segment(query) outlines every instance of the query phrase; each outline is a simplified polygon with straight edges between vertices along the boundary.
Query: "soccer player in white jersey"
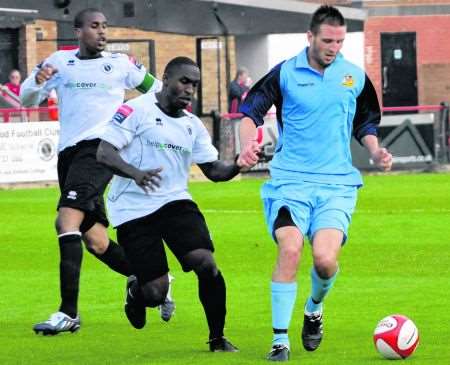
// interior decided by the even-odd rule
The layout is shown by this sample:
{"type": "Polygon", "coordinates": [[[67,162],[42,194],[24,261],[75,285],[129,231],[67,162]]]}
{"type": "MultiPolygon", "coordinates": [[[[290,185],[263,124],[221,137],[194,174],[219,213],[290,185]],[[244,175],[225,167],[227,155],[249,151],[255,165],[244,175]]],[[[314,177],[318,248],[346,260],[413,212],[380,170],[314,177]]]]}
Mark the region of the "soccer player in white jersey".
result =
{"type": "MultiPolygon", "coordinates": [[[[142,92],[154,91],[160,87],[160,82],[146,72],[145,68],[123,54],[113,54],[104,52],[107,40],[107,22],[105,17],[99,10],[90,8],[80,12],[75,16],[74,23],[75,32],[79,41],[79,48],[74,50],[57,51],[36,67],[23,84],[21,90],[21,98],[24,105],[37,105],[46,98],[51,90],[55,89],[59,97],[60,135],[58,151],[58,177],[61,194],[59,202],[56,223],[60,252],[60,271],[61,303],[59,311],[51,315],[49,320],[33,326],[34,332],[53,335],[67,331],[74,332],[80,328],[80,320],[77,308],[82,251],[81,240],[85,242],[89,251],[115,271],[129,277],[133,273],[121,247],[109,239],[107,233],[108,220],[105,213],[103,195],[105,189],[112,176],[111,170],[98,163],[95,156],[100,137],[104,132],[105,127],[117,108],[123,103],[125,89],[135,88],[142,92]]],[[[163,319],[169,320],[174,304],[169,300],[161,312],[163,319]]]]}
{"type": "Polygon", "coordinates": [[[162,91],[152,95],[146,94],[129,101],[118,109],[102,138],[97,154],[97,159],[125,177],[115,176],[108,197],[108,210],[112,224],[117,230],[118,241],[123,247],[139,281],[129,281],[125,309],[129,321],[136,328],[144,328],[146,321],[146,307],[154,307],[164,300],[168,287],[167,273],[168,265],[163,241],[167,244],[186,272],[194,271],[198,278],[200,300],[205,312],[209,330],[209,349],[213,352],[221,351],[234,352],[238,350],[223,336],[226,312],[226,288],[224,279],[216,264],[212,254],[214,247],[204,218],[188,191],[189,170],[192,163],[196,163],[211,181],[227,181],[240,173],[240,167],[234,163],[228,163],[218,160],[218,153],[212,144],[209,134],[200,119],[185,110],[191,101],[200,79],[200,70],[194,61],[185,57],[177,57],[169,62],[164,71],[162,91]]]}

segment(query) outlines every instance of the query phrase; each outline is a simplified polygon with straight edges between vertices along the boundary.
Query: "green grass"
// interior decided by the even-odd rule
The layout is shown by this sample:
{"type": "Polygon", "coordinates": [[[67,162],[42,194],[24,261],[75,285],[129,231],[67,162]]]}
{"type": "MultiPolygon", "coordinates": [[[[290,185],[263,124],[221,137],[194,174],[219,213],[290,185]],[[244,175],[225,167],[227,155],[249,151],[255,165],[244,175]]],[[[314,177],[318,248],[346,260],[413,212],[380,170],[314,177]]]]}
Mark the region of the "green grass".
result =
{"type": "MultiPolygon", "coordinates": [[[[217,261],[226,279],[228,291],[228,310],[226,334],[241,350],[238,354],[212,354],[206,351],[207,328],[197,296],[196,280],[193,274],[184,274],[175,260],[170,257],[172,271],[175,275],[174,294],[177,304],[176,316],[168,323],[161,322],[156,311],[149,311],[147,327],[139,332],[129,325],[122,312],[124,279],[109,270],[85,251],[81,279],[80,308],[83,324],[79,333],[48,337],[36,336],[31,330],[32,324],[45,319],[58,306],[58,250],[53,228],[54,208],[58,194],[55,188],[5,191],[0,191],[0,276],[0,364],[242,364],[266,364],[264,357],[271,344],[271,323],[269,285],[275,250],[264,224],[258,190],[263,180],[245,180],[223,184],[193,183],[190,190],[204,212],[215,242],[217,261]]],[[[373,350],[372,333],[378,320],[389,314],[402,313],[413,319],[420,330],[421,342],[416,353],[407,361],[411,364],[429,365],[450,364],[449,328],[450,318],[450,253],[450,174],[423,174],[425,175],[365,176],[365,187],[361,190],[348,241],[340,258],[341,274],[326,302],[325,338],[319,350],[314,353],[305,353],[300,344],[300,325],[303,303],[309,291],[310,249],[306,248],[300,271],[297,306],[291,326],[292,362],[303,364],[361,365],[387,363],[373,350]]]]}

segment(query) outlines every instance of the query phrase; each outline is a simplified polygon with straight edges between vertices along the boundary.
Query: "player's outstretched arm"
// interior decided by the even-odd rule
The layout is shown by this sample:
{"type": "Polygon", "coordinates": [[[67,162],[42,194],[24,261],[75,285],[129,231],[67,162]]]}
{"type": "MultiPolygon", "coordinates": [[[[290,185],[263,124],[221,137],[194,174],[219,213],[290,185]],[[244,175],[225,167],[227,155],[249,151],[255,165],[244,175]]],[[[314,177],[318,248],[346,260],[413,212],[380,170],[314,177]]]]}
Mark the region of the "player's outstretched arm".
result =
{"type": "Polygon", "coordinates": [[[206,177],[210,180],[214,182],[227,181],[231,179],[240,173],[242,166],[237,163],[238,162],[232,163],[228,163],[220,160],[216,160],[216,161],[198,164],[198,165],[206,177]]]}
{"type": "Polygon", "coordinates": [[[153,169],[145,171],[140,170],[124,161],[120,155],[118,149],[111,144],[102,140],[97,150],[97,161],[107,166],[117,175],[124,177],[133,179],[139,187],[140,187],[147,193],[153,191],[160,186],[159,182],[161,179],[160,173],[162,168],[153,169]]]}
{"type": "Polygon", "coordinates": [[[41,67],[38,66],[23,83],[20,90],[20,97],[22,105],[26,107],[29,107],[38,105],[47,98],[48,92],[43,87],[47,81],[49,81],[58,71],[56,68],[49,64],[41,67]]]}

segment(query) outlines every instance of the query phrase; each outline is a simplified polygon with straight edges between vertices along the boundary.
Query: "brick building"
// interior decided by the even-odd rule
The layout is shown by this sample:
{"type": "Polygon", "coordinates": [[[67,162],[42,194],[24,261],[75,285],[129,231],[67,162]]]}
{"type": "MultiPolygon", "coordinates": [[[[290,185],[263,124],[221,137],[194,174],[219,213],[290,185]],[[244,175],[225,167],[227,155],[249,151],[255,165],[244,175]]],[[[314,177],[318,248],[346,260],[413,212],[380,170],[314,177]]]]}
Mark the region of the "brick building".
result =
{"type": "Polygon", "coordinates": [[[362,8],[368,13],[364,25],[365,51],[365,65],[366,71],[374,83],[380,100],[384,106],[399,106],[437,104],[443,101],[450,102],[450,42],[450,0],[375,0],[358,2],[347,0],[324,1],[318,0],[304,0],[315,4],[325,3],[362,8]]]}
{"type": "MultiPolygon", "coordinates": [[[[164,67],[171,58],[178,56],[186,56],[196,60],[196,49],[197,45],[195,36],[150,31],[132,28],[111,26],[108,31],[109,43],[107,49],[114,52],[122,52],[132,55],[147,67],[156,76],[161,77],[164,67]]],[[[19,54],[19,69],[25,73],[29,73],[35,65],[57,50],[77,43],[74,37],[71,23],[58,24],[58,21],[38,19],[32,23],[24,25],[20,31],[19,54]],[[60,37],[62,32],[64,36],[60,37]]],[[[216,96],[218,84],[207,83],[205,93],[206,97],[204,101],[207,109],[218,109],[216,96]]],[[[213,57],[208,57],[210,52],[205,52],[205,71],[213,74],[217,81],[216,52],[213,52],[213,57]]],[[[225,79],[224,68],[220,67],[221,79],[225,79]]],[[[222,53],[220,63],[225,64],[224,56],[222,53]]],[[[135,94],[131,93],[128,97],[135,94]]]]}
{"type": "MultiPolygon", "coordinates": [[[[265,0],[256,1],[226,0],[217,1],[201,0],[154,0],[150,1],[136,0],[104,0],[92,1],[44,0],[37,3],[32,0],[22,0],[18,9],[16,0],[2,0],[0,11],[0,82],[4,82],[8,71],[13,67],[17,67],[26,75],[35,64],[60,47],[74,42],[72,26],[73,15],[81,9],[90,6],[97,6],[105,12],[111,24],[111,50],[133,53],[153,72],[158,76],[169,59],[177,55],[189,56],[201,63],[203,83],[199,92],[201,111],[205,114],[212,110],[227,110],[227,84],[234,75],[237,60],[251,62],[250,68],[268,68],[257,54],[265,51],[267,33],[301,33],[306,31],[310,15],[322,0],[280,0],[276,2],[265,0]],[[13,8],[17,11],[5,11],[6,7],[13,8]]],[[[450,44],[446,42],[450,34],[450,0],[429,0],[371,1],[355,2],[348,0],[325,1],[340,6],[349,22],[349,31],[363,30],[362,13],[368,15],[364,24],[365,42],[365,62],[366,70],[376,86],[380,100],[385,105],[434,104],[449,99],[450,83],[450,44]]]]}
{"type": "MultiPolygon", "coordinates": [[[[37,2],[33,0],[22,0],[19,5],[16,0],[0,0],[0,83],[4,82],[10,69],[17,66],[25,76],[38,63],[52,52],[75,43],[72,25],[74,14],[85,7],[96,7],[102,10],[108,19],[110,27],[110,50],[134,54],[152,72],[160,77],[167,61],[176,56],[181,55],[191,57],[200,64],[202,71],[202,82],[198,96],[201,114],[207,114],[212,110],[227,111],[227,86],[234,75],[236,68],[236,40],[243,36],[254,36],[253,41],[257,41],[265,35],[272,33],[297,33],[305,30],[315,5],[291,0],[280,0],[276,2],[268,0],[255,1],[225,0],[220,1],[204,0],[93,0],[44,0],[37,2]]],[[[349,14],[349,27],[362,29],[362,19],[349,14]]]]}
{"type": "Polygon", "coordinates": [[[379,97],[385,106],[438,104],[443,101],[450,102],[450,44],[448,40],[450,36],[450,0],[403,0],[401,1],[365,2],[364,5],[368,11],[368,17],[364,27],[365,37],[365,58],[366,70],[376,86],[379,97]]]}
{"type": "MultiPolygon", "coordinates": [[[[161,77],[164,67],[171,58],[178,56],[186,56],[198,61],[198,54],[197,50],[199,37],[193,35],[151,31],[133,27],[117,26],[111,25],[108,31],[109,42],[107,47],[109,51],[126,53],[134,56],[142,63],[157,77],[161,77]]],[[[18,65],[21,72],[25,75],[29,73],[35,65],[57,50],[77,43],[73,32],[72,21],[65,21],[41,19],[35,19],[20,26],[19,31],[18,54],[18,65]]],[[[225,54],[216,52],[217,47],[221,48],[224,43],[224,37],[218,37],[210,40],[202,52],[203,79],[208,81],[203,83],[203,109],[205,113],[219,109],[218,95],[222,95],[221,100],[221,108],[226,109],[226,99],[225,66],[225,54]]],[[[234,51],[233,37],[229,37],[230,49],[234,51]]],[[[131,92],[126,96],[130,97],[139,93],[131,92]]],[[[234,53],[230,54],[230,59],[234,59],[234,53]]],[[[232,61],[231,68],[236,67],[232,61]]]]}

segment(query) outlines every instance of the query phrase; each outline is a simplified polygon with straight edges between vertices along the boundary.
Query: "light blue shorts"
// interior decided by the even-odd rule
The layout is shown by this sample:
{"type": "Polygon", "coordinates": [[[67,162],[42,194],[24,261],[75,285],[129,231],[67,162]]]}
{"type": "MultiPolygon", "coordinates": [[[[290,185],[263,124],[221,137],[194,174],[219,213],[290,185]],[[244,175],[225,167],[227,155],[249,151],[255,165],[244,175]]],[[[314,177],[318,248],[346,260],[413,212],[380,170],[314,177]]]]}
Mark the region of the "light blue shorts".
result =
{"type": "Polygon", "coordinates": [[[315,233],[321,229],[331,228],[339,230],[344,233],[344,237],[343,244],[346,241],[348,229],[355,208],[357,197],[357,186],[338,185],[297,181],[269,180],[262,186],[261,195],[264,205],[265,218],[270,233],[274,238],[273,226],[279,211],[282,207],[286,207],[290,212],[292,219],[305,237],[307,236],[311,243],[315,233]]]}

